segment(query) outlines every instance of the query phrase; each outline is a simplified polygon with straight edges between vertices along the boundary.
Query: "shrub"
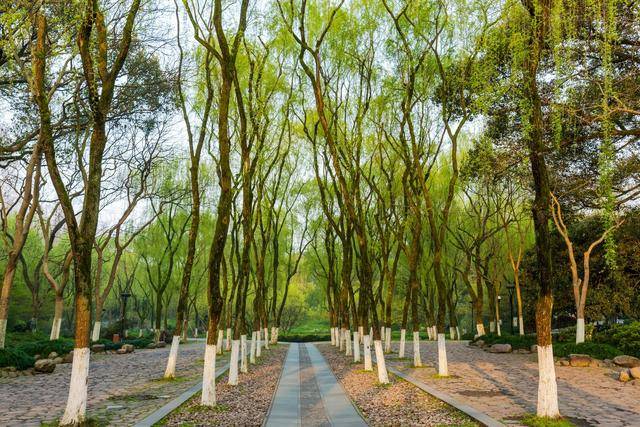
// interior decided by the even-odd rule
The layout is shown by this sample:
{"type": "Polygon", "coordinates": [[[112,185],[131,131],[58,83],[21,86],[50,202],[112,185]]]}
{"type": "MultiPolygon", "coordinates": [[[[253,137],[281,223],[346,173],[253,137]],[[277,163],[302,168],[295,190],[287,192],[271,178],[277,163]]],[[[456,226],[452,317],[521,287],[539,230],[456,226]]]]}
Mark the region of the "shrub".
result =
{"type": "MultiPolygon", "coordinates": [[[[571,327],[562,328],[558,330],[557,334],[553,337],[556,338],[557,342],[564,342],[568,343],[575,342],[576,336],[576,326],[569,326],[571,327]]],[[[593,334],[595,328],[593,324],[585,324],[585,340],[590,342],[593,338],[593,334]]]]}
{"type": "Polygon", "coordinates": [[[278,341],[289,342],[306,342],[327,341],[331,340],[330,334],[286,334],[278,336],[278,341]]]}
{"type": "Polygon", "coordinates": [[[6,342],[6,347],[16,347],[24,343],[31,342],[40,341],[44,341],[49,339],[49,335],[38,331],[28,331],[26,332],[11,332],[7,333],[6,342]]]}
{"type": "Polygon", "coordinates": [[[586,354],[597,359],[611,359],[623,353],[620,350],[608,344],[588,342],[578,344],[572,343],[557,343],[553,345],[553,351],[555,356],[561,357],[565,357],[571,354],[586,354]]]}
{"type": "Polygon", "coordinates": [[[13,366],[20,370],[24,370],[30,368],[34,366],[35,360],[33,357],[18,349],[14,348],[7,348],[5,349],[0,349],[0,367],[6,367],[13,366]]]}
{"type": "Polygon", "coordinates": [[[518,335],[505,335],[499,336],[496,334],[487,334],[474,339],[474,342],[479,340],[483,340],[486,345],[501,344],[510,344],[512,347],[512,349],[530,349],[531,345],[536,344],[536,339],[535,335],[526,335],[522,336],[518,335]]]}
{"type": "Polygon", "coordinates": [[[599,343],[608,344],[617,348],[625,354],[631,355],[636,357],[640,357],[640,321],[636,321],[629,324],[623,325],[615,325],[608,329],[597,333],[594,336],[593,341],[599,343]]]}
{"type": "Polygon", "coordinates": [[[52,352],[55,352],[61,355],[68,353],[73,350],[74,344],[73,340],[69,339],[59,339],[57,340],[47,340],[28,342],[19,345],[16,348],[31,356],[35,356],[37,354],[45,357],[52,352]]]}

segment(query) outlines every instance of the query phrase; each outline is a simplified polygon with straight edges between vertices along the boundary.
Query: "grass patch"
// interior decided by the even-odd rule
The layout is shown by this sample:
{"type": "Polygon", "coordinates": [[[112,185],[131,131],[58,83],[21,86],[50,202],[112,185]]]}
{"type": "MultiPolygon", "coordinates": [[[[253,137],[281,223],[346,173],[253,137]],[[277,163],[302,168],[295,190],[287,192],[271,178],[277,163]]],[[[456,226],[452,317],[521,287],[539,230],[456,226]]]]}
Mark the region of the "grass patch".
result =
{"type": "Polygon", "coordinates": [[[213,407],[208,406],[204,405],[194,405],[187,408],[185,412],[194,413],[210,413],[208,412],[221,413],[228,412],[230,408],[225,404],[218,404],[213,407]]]}
{"type": "MultiPolygon", "coordinates": [[[[101,422],[100,421],[94,418],[88,418],[78,425],[81,427],[100,427],[108,424],[101,422]]],[[[60,425],[59,420],[53,420],[55,421],[41,422],[40,426],[43,427],[59,427],[60,425]]]]}
{"type": "Polygon", "coordinates": [[[184,376],[175,376],[177,377],[167,378],[164,377],[160,378],[156,378],[151,380],[152,382],[165,383],[175,383],[187,381],[190,378],[188,378],[184,376]]]}
{"type": "Polygon", "coordinates": [[[522,424],[531,427],[573,427],[576,425],[565,419],[561,418],[556,419],[545,417],[539,417],[533,414],[529,414],[524,417],[520,420],[522,424]]]}
{"type": "Polygon", "coordinates": [[[110,396],[107,400],[114,401],[139,402],[141,401],[158,399],[158,397],[154,395],[141,393],[133,393],[135,394],[119,395],[110,396]]]}

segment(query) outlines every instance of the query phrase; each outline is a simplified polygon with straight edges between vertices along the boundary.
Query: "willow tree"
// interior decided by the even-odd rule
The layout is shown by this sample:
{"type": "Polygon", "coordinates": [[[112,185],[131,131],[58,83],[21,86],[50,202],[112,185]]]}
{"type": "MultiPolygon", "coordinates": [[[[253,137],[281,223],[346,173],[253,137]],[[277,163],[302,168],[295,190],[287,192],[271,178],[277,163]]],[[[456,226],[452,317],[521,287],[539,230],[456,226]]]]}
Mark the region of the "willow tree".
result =
{"type": "MultiPolygon", "coordinates": [[[[218,327],[224,302],[220,290],[221,265],[228,233],[233,194],[231,188],[232,176],[230,160],[231,148],[229,110],[231,104],[232,92],[236,79],[236,59],[243,39],[247,21],[248,0],[243,0],[239,6],[237,28],[230,44],[223,26],[223,9],[221,0],[215,0],[212,7],[204,7],[206,16],[201,13],[202,6],[187,0],[182,1],[193,28],[196,41],[214,57],[219,64],[220,82],[217,107],[218,157],[220,195],[218,201],[216,222],[208,260],[209,279],[208,284],[208,309],[209,319],[203,376],[202,404],[208,406],[216,406],[215,387],[215,364],[218,327]]],[[[237,382],[239,341],[232,350],[232,356],[229,377],[231,382],[237,382]]]]}
{"type": "Polygon", "coordinates": [[[189,159],[189,184],[191,200],[191,208],[186,260],[183,266],[177,310],[176,326],[174,331],[171,349],[164,374],[164,378],[174,378],[179,351],[180,337],[186,328],[186,320],[185,313],[187,309],[190,285],[196,250],[196,245],[200,223],[201,190],[200,185],[200,166],[202,151],[205,143],[210,138],[212,133],[209,122],[215,95],[212,66],[213,56],[209,49],[204,49],[201,60],[195,62],[201,70],[201,89],[203,93],[200,102],[193,107],[197,114],[193,114],[185,88],[185,61],[185,50],[182,45],[178,3],[174,1],[176,9],[176,27],[177,31],[176,40],[179,52],[178,73],[176,82],[179,105],[187,136],[189,159]],[[197,126],[191,123],[198,119],[197,126]]]}

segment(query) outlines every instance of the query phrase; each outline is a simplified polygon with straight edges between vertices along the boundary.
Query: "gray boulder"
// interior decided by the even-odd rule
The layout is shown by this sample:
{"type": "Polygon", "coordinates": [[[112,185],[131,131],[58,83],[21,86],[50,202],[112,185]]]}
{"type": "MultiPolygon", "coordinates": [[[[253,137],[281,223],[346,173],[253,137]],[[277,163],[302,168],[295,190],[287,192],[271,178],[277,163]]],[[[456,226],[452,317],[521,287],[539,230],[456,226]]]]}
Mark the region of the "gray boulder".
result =
{"type": "Polygon", "coordinates": [[[47,357],[47,359],[54,359],[58,357],[59,356],[58,353],[54,352],[51,352],[47,357]]]}
{"type": "Polygon", "coordinates": [[[613,363],[617,364],[616,365],[628,368],[639,367],[640,365],[640,359],[637,358],[632,356],[626,355],[620,355],[622,356],[617,356],[613,359],[613,363]]]}
{"type": "Polygon", "coordinates": [[[490,347],[488,351],[492,353],[511,353],[512,351],[512,346],[509,344],[495,344],[490,347]]]}
{"type": "Polygon", "coordinates": [[[103,344],[95,344],[91,346],[91,351],[96,352],[104,352],[105,350],[105,345],[103,344]]]}
{"type": "Polygon", "coordinates": [[[74,356],[73,350],[68,353],[68,354],[63,357],[63,359],[62,363],[72,363],[73,361],[73,354],[74,356]]]}
{"type": "Polygon", "coordinates": [[[50,359],[41,359],[37,361],[36,360],[34,368],[36,372],[41,373],[52,373],[55,369],[56,365],[54,361],[50,359]]]}
{"type": "Polygon", "coordinates": [[[590,356],[582,354],[570,354],[569,357],[569,362],[570,366],[575,367],[587,367],[592,366],[593,359],[590,356]]]}
{"type": "Polygon", "coordinates": [[[120,348],[123,350],[127,353],[131,353],[133,352],[135,348],[134,345],[130,344],[125,344],[120,348]]]}

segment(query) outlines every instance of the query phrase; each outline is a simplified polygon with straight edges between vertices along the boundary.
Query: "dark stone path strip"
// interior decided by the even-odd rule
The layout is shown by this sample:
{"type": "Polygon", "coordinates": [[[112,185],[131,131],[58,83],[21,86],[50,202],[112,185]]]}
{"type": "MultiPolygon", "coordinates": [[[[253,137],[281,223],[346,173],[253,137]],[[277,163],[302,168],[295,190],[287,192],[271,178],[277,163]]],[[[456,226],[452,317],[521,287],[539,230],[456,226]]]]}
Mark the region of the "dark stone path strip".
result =
{"type": "Polygon", "coordinates": [[[265,424],[268,427],[297,426],[301,426],[300,407],[300,378],[299,355],[299,345],[295,343],[291,343],[289,348],[281,376],[273,403],[265,424]]]}
{"type": "Polygon", "coordinates": [[[304,345],[299,347],[300,355],[300,400],[301,422],[303,426],[324,427],[332,425],[327,417],[317,381],[314,367],[311,362],[307,346],[304,345]]]}
{"type": "Polygon", "coordinates": [[[324,404],[325,414],[333,426],[366,426],[365,422],[349,399],[322,355],[314,344],[307,343],[305,346],[308,352],[309,358],[315,372],[315,376],[320,395],[324,404]]]}

